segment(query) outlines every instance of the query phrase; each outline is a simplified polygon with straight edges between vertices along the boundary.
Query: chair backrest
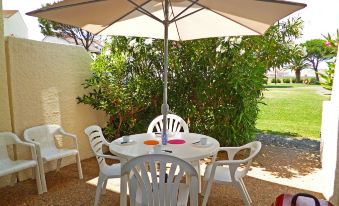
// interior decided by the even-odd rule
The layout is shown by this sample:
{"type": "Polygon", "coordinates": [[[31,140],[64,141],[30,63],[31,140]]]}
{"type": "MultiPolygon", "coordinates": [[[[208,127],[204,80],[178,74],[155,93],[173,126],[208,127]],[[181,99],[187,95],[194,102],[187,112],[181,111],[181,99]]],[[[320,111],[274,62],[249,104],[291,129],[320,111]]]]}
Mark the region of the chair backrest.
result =
{"type": "MultiPolygon", "coordinates": [[[[103,135],[102,130],[99,126],[95,125],[93,125],[88,127],[84,130],[84,131],[87,136],[88,136],[89,140],[92,150],[96,155],[98,154],[103,154],[102,148],[103,144],[108,145],[108,144],[106,140],[103,135]]],[[[102,157],[96,156],[100,168],[106,164],[104,158],[102,157]]]]}
{"type": "MultiPolygon", "coordinates": [[[[189,183],[189,187],[190,205],[198,205],[198,175],[194,167],[184,160],[168,155],[160,154],[152,154],[148,155],[140,156],[131,160],[124,165],[121,172],[122,177],[121,180],[122,188],[121,195],[123,195],[121,200],[126,200],[126,194],[127,182],[128,182],[130,197],[130,205],[136,205],[137,191],[140,195],[142,205],[157,205],[170,206],[177,205],[179,190],[179,184],[184,176],[185,174],[190,178],[189,183]],[[166,165],[171,164],[170,168],[167,171],[166,165]],[[157,173],[157,168],[159,168],[159,177],[157,173]]],[[[127,201],[121,201],[122,205],[127,204],[127,201]]]]}
{"type": "MultiPolygon", "coordinates": [[[[187,123],[180,117],[176,115],[172,114],[167,114],[167,131],[170,132],[180,132],[189,133],[189,129],[187,123]]],[[[155,131],[156,132],[162,132],[163,124],[163,115],[160,115],[154,119],[150,124],[148,128],[147,133],[151,133],[155,131]]]]}
{"type": "Polygon", "coordinates": [[[10,159],[7,149],[7,145],[11,145],[16,144],[21,141],[17,135],[13,133],[9,132],[0,132],[0,159],[10,159]]]}
{"type": "Polygon", "coordinates": [[[54,137],[56,134],[60,134],[60,132],[58,131],[62,130],[62,127],[59,125],[51,124],[47,124],[45,125],[41,125],[26,129],[24,132],[24,139],[28,140],[32,140],[37,142],[40,143],[40,147],[43,148],[56,148],[54,137]]]}

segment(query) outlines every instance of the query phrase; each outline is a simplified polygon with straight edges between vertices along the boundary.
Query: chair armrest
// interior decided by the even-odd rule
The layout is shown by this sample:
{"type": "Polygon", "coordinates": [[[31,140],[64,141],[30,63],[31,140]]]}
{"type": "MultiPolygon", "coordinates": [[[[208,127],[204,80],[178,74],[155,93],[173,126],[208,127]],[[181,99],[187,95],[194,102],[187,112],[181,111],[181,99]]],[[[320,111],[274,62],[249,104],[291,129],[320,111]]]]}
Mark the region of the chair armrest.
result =
{"type": "Polygon", "coordinates": [[[72,134],[64,131],[64,130],[61,129],[59,130],[62,135],[70,137],[74,139],[76,139],[77,138],[75,134],[72,134]]]}
{"type": "Polygon", "coordinates": [[[37,147],[40,147],[40,143],[30,139],[26,138],[25,137],[25,142],[24,143],[32,144],[37,147]]]}
{"type": "Polygon", "coordinates": [[[72,138],[73,142],[74,149],[75,147],[78,151],[78,147],[77,136],[74,134],[73,134],[66,132],[61,128],[59,131],[63,136],[63,138],[68,137],[72,138]]]}
{"type": "Polygon", "coordinates": [[[235,155],[236,155],[236,153],[245,148],[239,147],[220,147],[218,151],[218,152],[222,151],[226,151],[228,155],[229,160],[233,160],[235,155]]]}
{"type": "MultiPolygon", "coordinates": [[[[40,144],[36,142],[37,143],[33,143],[23,142],[21,141],[16,143],[19,145],[22,145],[28,147],[30,147],[31,152],[32,156],[32,159],[37,161],[37,149],[35,148],[38,148],[40,152],[39,146],[40,144]]],[[[34,142],[33,140],[32,142],[34,142]]]]}
{"type": "Polygon", "coordinates": [[[30,147],[35,149],[35,144],[34,143],[22,142],[17,142],[17,144],[25,146],[30,147]]]}
{"type": "Polygon", "coordinates": [[[106,159],[119,160],[120,162],[124,162],[123,163],[127,161],[126,159],[116,156],[110,155],[100,154],[96,154],[96,156],[106,158],[104,159],[108,158],[106,159]]]}
{"type": "Polygon", "coordinates": [[[231,165],[236,166],[241,166],[239,165],[244,164],[248,162],[244,160],[217,160],[219,161],[215,161],[213,164],[217,165],[215,166],[231,165]]]}

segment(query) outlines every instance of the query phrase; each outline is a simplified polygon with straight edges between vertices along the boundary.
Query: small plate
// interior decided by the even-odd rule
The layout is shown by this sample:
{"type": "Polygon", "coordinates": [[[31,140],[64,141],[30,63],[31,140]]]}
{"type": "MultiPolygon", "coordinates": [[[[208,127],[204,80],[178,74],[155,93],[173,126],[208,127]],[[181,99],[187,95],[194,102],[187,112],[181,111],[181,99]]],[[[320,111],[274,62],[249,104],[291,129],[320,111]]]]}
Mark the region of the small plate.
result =
{"type": "Polygon", "coordinates": [[[120,140],[114,141],[114,143],[121,146],[125,146],[130,145],[135,143],[135,140],[130,140],[127,142],[122,144],[123,140],[121,138],[120,140]]]}
{"type": "Polygon", "coordinates": [[[213,143],[209,142],[206,143],[208,144],[203,145],[199,143],[193,144],[191,145],[195,147],[204,148],[209,147],[213,145],[213,143]]]}

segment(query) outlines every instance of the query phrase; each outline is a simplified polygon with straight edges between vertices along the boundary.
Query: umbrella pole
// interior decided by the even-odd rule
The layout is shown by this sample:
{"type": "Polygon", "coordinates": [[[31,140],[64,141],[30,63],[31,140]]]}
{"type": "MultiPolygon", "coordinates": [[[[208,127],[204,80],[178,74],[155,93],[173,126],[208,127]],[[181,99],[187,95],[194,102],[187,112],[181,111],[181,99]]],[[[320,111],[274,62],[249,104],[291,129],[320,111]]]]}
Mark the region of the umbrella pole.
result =
{"type": "Polygon", "coordinates": [[[161,110],[162,110],[163,118],[163,123],[162,144],[165,145],[167,144],[167,114],[169,110],[169,106],[167,102],[167,86],[168,66],[168,34],[169,20],[168,16],[169,12],[169,0],[165,0],[164,17],[164,23],[163,21],[164,27],[164,62],[163,85],[163,104],[161,110]]]}

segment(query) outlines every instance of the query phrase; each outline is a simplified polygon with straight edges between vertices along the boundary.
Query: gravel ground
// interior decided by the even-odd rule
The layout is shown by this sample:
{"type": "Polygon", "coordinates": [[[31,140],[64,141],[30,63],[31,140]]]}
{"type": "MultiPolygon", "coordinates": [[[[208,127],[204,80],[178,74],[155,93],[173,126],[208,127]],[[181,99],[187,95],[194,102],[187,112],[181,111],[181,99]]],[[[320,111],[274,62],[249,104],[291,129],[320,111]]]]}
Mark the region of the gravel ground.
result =
{"type": "MultiPolygon", "coordinates": [[[[284,193],[291,193],[306,192],[314,195],[319,198],[324,198],[321,194],[311,187],[321,188],[317,174],[320,167],[319,155],[315,153],[316,143],[311,141],[309,147],[303,140],[302,142],[291,140],[287,138],[280,139],[274,136],[270,138],[264,135],[259,135],[258,139],[264,143],[263,148],[253,163],[252,169],[244,180],[249,193],[253,201],[253,206],[267,206],[271,205],[277,195],[284,193]],[[292,148],[283,148],[288,146],[292,148]],[[309,150],[313,151],[310,154],[309,150]]],[[[35,180],[28,180],[18,183],[12,187],[8,186],[0,189],[0,206],[13,205],[29,206],[34,205],[70,205],[74,206],[81,205],[93,205],[95,193],[95,183],[99,172],[97,163],[94,157],[82,161],[84,179],[80,181],[77,177],[77,169],[75,164],[64,167],[58,173],[50,172],[46,174],[48,192],[41,195],[37,195],[35,180]]],[[[209,198],[208,205],[216,205],[236,206],[243,205],[240,195],[235,187],[221,184],[214,184],[209,198]]],[[[108,189],[105,195],[102,194],[101,205],[119,205],[119,193],[115,191],[116,185],[112,182],[108,182],[108,188],[113,188],[113,190],[108,189]]],[[[198,201],[202,201],[201,195],[198,201]]]]}

